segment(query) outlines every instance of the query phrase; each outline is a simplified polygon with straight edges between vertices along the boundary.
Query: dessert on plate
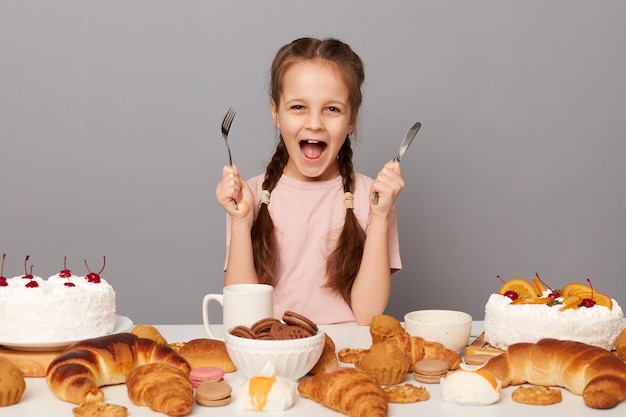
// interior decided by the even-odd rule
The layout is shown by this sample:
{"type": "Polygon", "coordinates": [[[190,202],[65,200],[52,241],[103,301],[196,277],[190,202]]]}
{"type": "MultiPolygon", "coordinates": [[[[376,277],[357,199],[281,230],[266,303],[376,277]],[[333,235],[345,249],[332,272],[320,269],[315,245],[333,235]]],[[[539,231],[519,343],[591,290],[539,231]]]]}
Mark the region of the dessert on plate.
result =
{"type": "Polygon", "coordinates": [[[16,277],[0,279],[0,315],[2,322],[0,329],[0,343],[26,344],[49,343],[80,340],[109,334],[114,330],[116,322],[116,295],[112,286],[100,276],[104,269],[105,259],[101,270],[97,273],[91,271],[85,260],[88,273],[84,276],[76,276],[68,269],[65,261],[63,270],[47,279],[32,274],[33,266],[28,267],[29,255],[24,262],[25,274],[16,277]]]}
{"type": "Polygon", "coordinates": [[[490,295],[485,307],[484,330],[484,340],[491,346],[504,350],[513,344],[523,342],[534,343],[544,338],[577,341],[610,350],[623,327],[623,312],[617,301],[593,288],[589,280],[588,284],[570,283],[559,289],[550,289],[537,275],[531,281],[520,278],[513,278],[503,283],[498,293],[490,295]]]}

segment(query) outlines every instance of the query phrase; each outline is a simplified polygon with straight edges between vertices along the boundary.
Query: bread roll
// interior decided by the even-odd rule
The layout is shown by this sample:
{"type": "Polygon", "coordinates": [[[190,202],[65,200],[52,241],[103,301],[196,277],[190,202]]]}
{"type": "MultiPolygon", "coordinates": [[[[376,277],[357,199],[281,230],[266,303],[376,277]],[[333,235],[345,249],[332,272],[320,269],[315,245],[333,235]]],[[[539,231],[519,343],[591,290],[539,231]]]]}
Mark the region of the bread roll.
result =
{"type": "Polygon", "coordinates": [[[191,340],[183,345],[178,352],[182,357],[188,361],[192,369],[203,367],[219,367],[227,373],[233,372],[237,369],[229,356],[223,341],[219,340],[204,338],[191,340]]]}
{"type": "Polygon", "coordinates": [[[404,333],[404,329],[402,326],[401,322],[392,316],[381,314],[373,317],[370,326],[370,333],[372,340],[372,344],[380,343],[398,334],[404,333]]]}
{"type": "Polygon", "coordinates": [[[21,372],[14,363],[7,359],[0,357],[0,407],[10,406],[19,402],[26,387],[24,378],[21,372]]]}
{"type": "Polygon", "coordinates": [[[337,355],[335,351],[336,347],[333,341],[328,334],[325,334],[325,341],[323,350],[320,358],[308,374],[315,375],[326,372],[338,366],[338,360],[337,355]]]}
{"type": "Polygon", "coordinates": [[[150,339],[161,345],[166,345],[168,344],[167,340],[163,337],[156,327],[149,325],[136,325],[130,332],[141,338],[145,338],[150,339]]]}
{"type": "Polygon", "coordinates": [[[623,360],[626,361],[626,328],[621,331],[621,332],[617,337],[614,343],[617,355],[623,360]]]}
{"type": "Polygon", "coordinates": [[[46,378],[48,385],[55,395],[63,400],[78,404],[91,401],[102,401],[104,396],[99,386],[124,383],[132,370],[139,366],[152,363],[163,363],[171,365],[179,369],[188,375],[190,371],[190,364],[169,347],[160,345],[149,339],[139,338],[131,333],[121,333],[85,340],[69,347],[52,361],[47,369],[46,378]]]}
{"type": "Polygon", "coordinates": [[[506,352],[489,360],[482,369],[490,373],[502,382],[503,387],[527,383],[540,386],[560,386],[577,395],[582,395],[586,405],[591,408],[606,409],[614,407],[626,398],[626,363],[610,352],[604,349],[578,342],[552,339],[543,339],[535,343],[521,343],[510,345],[506,352]]]}

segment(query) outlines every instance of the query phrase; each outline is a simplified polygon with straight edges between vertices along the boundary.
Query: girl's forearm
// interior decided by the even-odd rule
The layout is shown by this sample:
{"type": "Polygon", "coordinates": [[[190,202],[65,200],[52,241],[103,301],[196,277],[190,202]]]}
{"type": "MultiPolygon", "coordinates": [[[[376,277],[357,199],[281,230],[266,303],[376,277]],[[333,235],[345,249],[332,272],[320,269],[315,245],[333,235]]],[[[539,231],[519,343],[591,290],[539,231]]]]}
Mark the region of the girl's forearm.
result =
{"type": "Polygon", "coordinates": [[[258,283],[258,278],[254,264],[252,245],[250,234],[250,230],[247,226],[233,222],[231,226],[231,238],[226,271],[224,279],[224,286],[228,285],[244,283],[258,283]]]}
{"type": "Polygon", "coordinates": [[[362,260],[359,271],[353,285],[351,295],[353,313],[358,324],[369,325],[374,315],[383,313],[389,300],[391,292],[391,271],[389,262],[388,243],[388,217],[376,218],[372,217],[368,227],[362,260]]]}

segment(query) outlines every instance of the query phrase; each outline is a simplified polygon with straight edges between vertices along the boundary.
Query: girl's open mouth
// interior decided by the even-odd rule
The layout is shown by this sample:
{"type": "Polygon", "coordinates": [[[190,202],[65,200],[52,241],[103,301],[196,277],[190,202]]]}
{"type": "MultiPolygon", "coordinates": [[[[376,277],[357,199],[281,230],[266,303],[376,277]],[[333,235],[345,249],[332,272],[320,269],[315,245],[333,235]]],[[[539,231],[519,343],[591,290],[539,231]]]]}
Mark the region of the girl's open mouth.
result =
{"type": "Polygon", "coordinates": [[[303,154],[306,158],[311,159],[318,159],[322,154],[325,149],[326,149],[327,145],[325,142],[314,140],[301,140],[300,143],[300,147],[303,154]]]}

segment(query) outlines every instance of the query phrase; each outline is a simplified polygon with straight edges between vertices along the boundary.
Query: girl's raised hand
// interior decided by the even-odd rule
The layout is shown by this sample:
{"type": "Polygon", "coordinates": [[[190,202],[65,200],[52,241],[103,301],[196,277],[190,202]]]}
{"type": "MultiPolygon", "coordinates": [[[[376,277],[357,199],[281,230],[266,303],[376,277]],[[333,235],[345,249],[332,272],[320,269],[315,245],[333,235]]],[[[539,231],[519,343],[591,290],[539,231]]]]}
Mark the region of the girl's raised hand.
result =
{"type": "Polygon", "coordinates": [[[399,162],[393,160],[386,163],[376,177],[372,186],[371,193],[378,193],[378,200],[377,205],[370,201],[370,211],[373,213],[388,213],[393,206],[397,197],[404,187],[404,181],[402,177],[402,170],[399,162]]]}
{"type": "Polygon", "coordinates": [[[221,178],[216,187],[215,194],[218,202],[233,219],[242,219],[252,213],[253,201],[253,195],[248,185],[241,175],[239,171],[235,165],[226,165],[223,169],[221,178]]]}

